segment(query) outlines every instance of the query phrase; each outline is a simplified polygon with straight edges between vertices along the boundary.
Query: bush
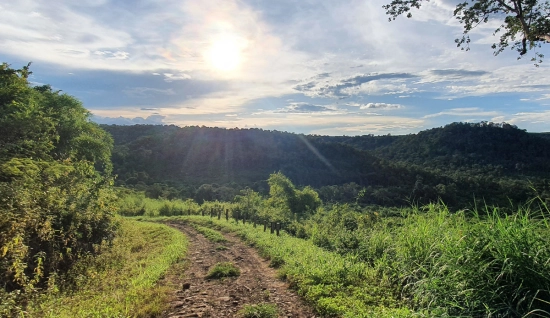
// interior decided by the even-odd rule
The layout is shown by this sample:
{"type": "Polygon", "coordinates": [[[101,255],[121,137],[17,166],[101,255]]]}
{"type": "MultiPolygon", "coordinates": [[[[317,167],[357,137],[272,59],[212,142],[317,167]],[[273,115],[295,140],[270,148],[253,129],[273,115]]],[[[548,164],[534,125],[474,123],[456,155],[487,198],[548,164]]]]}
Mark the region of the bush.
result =
{"type": "Polygon", "coordinates": [[[38,288],[54,288],[56,278],[66,273],[78,259],[99,253],[101,242],[113,240],[115,229],[110,156],[113,141],[109,135],[89,120],[90,113],[73,97],[53,91],[49,86],[32,87],[27,80],[29,73],[28,66],[18,70],[11,69],[7,64],[1,64],[0,70],[0,284],[6,293],[12,293],[9,299],[18,294],[24,297],[38,288]]]}

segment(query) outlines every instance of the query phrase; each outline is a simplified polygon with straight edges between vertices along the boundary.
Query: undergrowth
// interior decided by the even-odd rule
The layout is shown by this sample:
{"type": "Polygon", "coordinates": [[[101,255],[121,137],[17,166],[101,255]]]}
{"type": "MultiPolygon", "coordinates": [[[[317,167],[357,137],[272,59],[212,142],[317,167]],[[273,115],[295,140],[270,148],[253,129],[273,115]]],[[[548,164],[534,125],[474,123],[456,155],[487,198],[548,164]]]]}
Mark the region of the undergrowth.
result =
{"type": "Polygon", "coordinates": [[[183,234],[177,230],[159,224],[122,220],[120,232],[114,241],[112,247],[95,259],[91,258],[78,264],[74,271],[75,286],[74,291],[68,291],[51,293],[31,304],[26,314],[20,316],[35,317],[150,317],[159,315],[164,309],[167,303],[169,288],[160,286],[156,283],[163,277],[170,266],[184,257],[187,247],[187,241],[183,234]]]}

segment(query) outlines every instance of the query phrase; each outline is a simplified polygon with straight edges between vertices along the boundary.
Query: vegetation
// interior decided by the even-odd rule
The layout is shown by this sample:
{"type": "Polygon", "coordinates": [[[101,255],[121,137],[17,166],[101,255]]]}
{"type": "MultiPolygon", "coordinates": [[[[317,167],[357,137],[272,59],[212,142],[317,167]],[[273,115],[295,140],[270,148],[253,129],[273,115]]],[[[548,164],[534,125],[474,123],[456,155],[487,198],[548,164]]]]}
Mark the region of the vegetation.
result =
{"type": "Polygon", "coordinates": [[[229,262],[222,262],[214,265],[209,271],[206,276],[206,278],[211,279],[218,279],[228,277],[235,277],[240,275],[240,271],[238,267],[236,267],[233,263],[229,262]]]}
{"type": "Polygon", "coordinates": [[[215,230],[205,227],[198,225],[193,225],[193,226],[197,231],[203,235],[209,240],[213,242],[218,243],[227,242],[227,239],[219,232],[215,230]]]}
{"type": "MultiPolygon", "coordinates": [[[[122,220],[120,229],[111,246],[104,246],[105,252],[98,256],[83,258],[76,262],[71,271],[71,288],[49,290],[48,294],[35,298],[24,311],[26,316],[34,317],[149,317],[158,315],[164,310],[173,287],[157,285],[157,281],[164,276],[170,266],[185,256],[187,242],[182,233],[164,225],[126,220],[122,220]]],[[[3,301],[0,310],[0,316],[17,316],[11,307],[3,301]]]]}
{"type": "MultiPolygon", "coordinates": [[[[463,26],[463,38],[454,40],[460,48],[469,50],[470,39],[468,34],[479,25],[497,19],[499,22],[494,34],[500,33],[499,42],[492,45],[495,56],[511,45],[511,48],[519,53],[520,57],[524,55],[530,50],[540,47],[542,43],[550,42],[550,21],[549,16],[550,2],[542,0],[533,0],[529,1],[521,0],[477,0],[458,3],[453,14],[463,26]]],[[[401,14],[406,14],[408,18],[412,17],[411,9],[420,9],[423,0],[393,0],[390,4],[383,6],[392,21],[401,14]]],[[[532,60],[537,64],[542,62],[543,54],[536,53],[532,60]]]]}
{"type": "Polygon", "coordinates": [[[113,157],[115,173],[119,175],[117,182],[121,186],[145,193],[145,197],[187,201],[199,203],[213,201],[230,202],[238,195],[248,201],[238,201],[242,208],[250,209],[250,213],[258,213],[257,199],[243,194],[247,188],[262,196],[268,196],[270,191],[269,176],[278,170],[296,186],[296,190],[315,189],[321,201],[392,207],[409,206],[411,202],[422,204],[437,202],[440,198],[452,209],[472,208],[476,203],[510,208],[510,200],[515,205],[525,202],[536,195],[550,199],[549,141],[544,134],[530,134],[512,125],[482,122],[477,124],[467,123],[455,123],[406,136],[361,136],[351,137],[307,136],[256,129],[226,129],[199,127],[151,126],[102,126],[113,134],[115,145],[113,157]]]}
{"type": "Polygon", "coordinates": [[[272,304],[260,304],[256,305],[245,305],[243,309],[238,313],[244,318],[274,318],[278,317],[278,311],[276,305],[272,304]]]}
{"type": "MultiPolygon", "coordinates": [[[[369,136],[347,137],[307,136],[257,130],[161,126],[107,127],[114,135],[113,166],[110,161],[113,140],[99,127],[88,120],[89,114],[75,98],[54,91],[48,86],[33,87],[28,83],[29,66],[16,70],[4,64],[0,68],[0,299],[0,316],[90,317],[153,316],[162,313],[168,289],[155,284],[185,254],[186,240],[180,232],[165,226],[125,219],[114,215],[167,218],[188,222],[212,242],[226,242],[219,229],[236,232],[260,251],[289,283],[324,316],[353,317],[406,317],[415,316],[508,317],[550,316],[550,238],[549,218],[550,184],[550,141],[545,134],[529,134],[512,125],[481,122],[477,124],[456,123],[407,136],[369,136]],[[276,236],[265,229],[276,224],[285,230],[276,236]],[[113,189],[113,172],[119,175],[119,188],[113,189]]],[[[218,263],[210,269],[207,277],[213,279],[240,275],[234,263],[218,263]]],[[[276,307],[264,304],[246,307],[241,313],[245,317],[277,316],[276,307]]]]}
{"type": "Polygon", "coordinates": [[[112,183],[110,158],[112,145],[112,138],[97,125],[89,121],[89,113],[79,101],[48,86],[32,87],[28,81],[29,66],[14,70],[3,63],[0,67],[0,271],[1,298],[19,304],[29,300],[37,290],[54,290],[72,280],[71,271],[78,261],[100,253],[104,243],[113,240],[116,230],[116,223],[114,219],[113,194],[110,188],[112,183]]]}
{"type": "Polygon", "coordinates": [[[262,254],[276,263],[281,275],[303,296],[314,304],[319,314],[349,317],[407,317],[412,315],[431,316],[478,316],[521,317],[532,315],[548,315],[550,311],[550,253],[548,235],[550,231],[546,217],[550,212],[545,205],[534,202],[530,207],[522,207],[515,214],[507,215],[495,208],[482,213],[463,211],[453,214],[443,205],[431,205],[403,213],[400,217],[377,218],[375,212],[369,215],[338,206],[323,217],[305,222],[304,226],[307,239],[301,239],[287,235],[275,236],[251,225],[197,216],[184,216],[185,220],[211,227],[222,227],[236,232],[259,249],[262,254]]]}

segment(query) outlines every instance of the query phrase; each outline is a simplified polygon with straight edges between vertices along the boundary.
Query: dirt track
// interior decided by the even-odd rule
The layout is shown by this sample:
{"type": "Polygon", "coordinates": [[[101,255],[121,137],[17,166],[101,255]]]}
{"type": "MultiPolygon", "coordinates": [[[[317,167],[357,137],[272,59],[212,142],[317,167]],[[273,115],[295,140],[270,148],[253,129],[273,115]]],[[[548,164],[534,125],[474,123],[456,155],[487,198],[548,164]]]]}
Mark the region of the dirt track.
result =
{"type": "Polygon", "coordinates": [[[170,304],[170,310],[163,316],[168,318],[199,317],[238,317],[237,313],[245,305],[249,305],[265,303],[275,304],[279,311],[279,317],[316,317],[311,309],[295,294],[289,290],[287,284],[276,278],[276,271],[268,266],[268,262],[260,257],[254,249],[246,245],[235,236],[228,234],[224,235],[229,242],[223,243],[214,243],[208,240],[188,225],[177,223],[170,223],[169,225],[182,231],[188,237],[189,243],[187,259],[188,263],[184,278],[179,282],[174,282],[175,286],[179,286],[179,290],[175,291],[173,299],[170,304]],[[210,267],[219,262],[232,262],[239,267],[241,273],[240,277],[210,280],[205,278],[210,267]],[[226,250],[220,250],[219,246],[226,246],[226,250]]]}

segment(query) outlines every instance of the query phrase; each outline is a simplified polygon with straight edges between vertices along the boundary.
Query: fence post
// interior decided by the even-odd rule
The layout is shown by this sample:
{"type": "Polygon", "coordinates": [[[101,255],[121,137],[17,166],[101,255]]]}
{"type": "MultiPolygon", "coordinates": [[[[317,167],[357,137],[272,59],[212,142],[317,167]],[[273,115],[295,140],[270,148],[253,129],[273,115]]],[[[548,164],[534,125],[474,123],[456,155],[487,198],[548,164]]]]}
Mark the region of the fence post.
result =
{"type": "Polygon", "coordinates": [[[226,221],[228,221],[229,217],[229,209],[226,209],[225,213],[226,221]]]}
{"type": "Polygon", "coordinates": [[[271,222],[270,227],[270,233],[273,234],[274,232],[274,222],[271,222]]]}
{"type": "Polygon", "coordinates": [[[279,236],[279,232],[281,227],[281,225],[282,224],[278,223],[276,225],[276,232],[277,236],[279,236]]]}
{"type": "Polygon", "coordinates": [[[222,219],[221,218],[221,210],[218,210],[217,212],[218,220],[222,219]]]}
{"type": "Polygon", "coordinates": [[[267,226],[267,221],[264,221],[264,226],[263,231],[266,232],[267,226]]]}
{"type": "Polygon", "coordinates": [[[201,216],[204,216],[204,209],[201,209],[201,216]]]}

